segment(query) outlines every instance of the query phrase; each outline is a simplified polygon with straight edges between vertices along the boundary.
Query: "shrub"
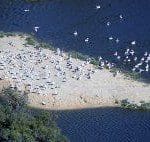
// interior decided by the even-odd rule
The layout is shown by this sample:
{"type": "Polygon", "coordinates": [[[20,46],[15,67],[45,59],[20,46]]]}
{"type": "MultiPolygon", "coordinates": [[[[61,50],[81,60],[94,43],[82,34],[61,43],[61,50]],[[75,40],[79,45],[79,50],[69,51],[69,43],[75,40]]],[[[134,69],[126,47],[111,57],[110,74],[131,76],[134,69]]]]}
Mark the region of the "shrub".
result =
{"type": "Polygon", "coordinates": [[[37,42],[33,39],[35,38],[29,37],[27,37],[26,40],[26,44],[31,45],[35,45],[36,43],[37,42]]]}

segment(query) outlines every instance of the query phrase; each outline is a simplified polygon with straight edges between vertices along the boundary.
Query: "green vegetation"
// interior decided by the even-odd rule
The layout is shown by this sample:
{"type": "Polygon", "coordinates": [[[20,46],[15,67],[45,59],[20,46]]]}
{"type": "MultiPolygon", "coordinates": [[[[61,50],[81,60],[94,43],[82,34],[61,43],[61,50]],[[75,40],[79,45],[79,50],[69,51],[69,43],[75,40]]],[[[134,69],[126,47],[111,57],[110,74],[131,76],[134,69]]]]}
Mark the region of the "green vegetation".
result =
{"type": "Polygon", "coordinates": [[[23,33],[17,32],[18,33],[14,32],[6,32],[6,33],[2,31],[0,31],[0,38],[2,38],[6,36],[6,37],[15,36],[19,35],[19,36],[23,37],[25,35],[23,33]]]}
{"type": "Polygon", "coordinates": [[[31,45],[35,46],[36,42],[36,40],[32,37],[27,37],[26,39],[26,43],[27,45],[31,45]]]}
{"type": "Polygon", "coordinates": [[[56,124],[53,119],[52,114],[48,113],[49,112],[42,111],[37,113],[33,110],[29,109],[27,106],[27,94],[24,92],[19,92],[15,89],[7,88],[1,92],[0,96],[0,141],[19,142],[65,142],[67,141],[65,137],[61,134],[59,129],[57,128],[56,124]]]}
{"type": "Polygon", "coordinates": [[[150,102],[141,101],[139,104],[136,104],[128,101],[128,99],[123,99],[125,100],[121,100],[121,106],[122,108],[131,109],[145,110],[150,110],[150,102]]]}

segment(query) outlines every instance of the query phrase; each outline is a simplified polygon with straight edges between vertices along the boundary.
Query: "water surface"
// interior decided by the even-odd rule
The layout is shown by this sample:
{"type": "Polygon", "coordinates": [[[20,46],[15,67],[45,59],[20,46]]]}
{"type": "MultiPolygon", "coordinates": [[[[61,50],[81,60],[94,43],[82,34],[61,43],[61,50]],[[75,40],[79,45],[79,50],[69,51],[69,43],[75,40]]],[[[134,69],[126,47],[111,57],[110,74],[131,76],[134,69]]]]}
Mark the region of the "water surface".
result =
{"type": "Polygon", "coordinates": [[[69,138],[71,142],[149,142],[150,138],[150,112],[145,112],[133,111],[125,110],[118,108],[100,108],[98,109],[87,109],[83,110],[65,111],[59,113],[58,125],[62,130],[63,133],[69,138]]]}

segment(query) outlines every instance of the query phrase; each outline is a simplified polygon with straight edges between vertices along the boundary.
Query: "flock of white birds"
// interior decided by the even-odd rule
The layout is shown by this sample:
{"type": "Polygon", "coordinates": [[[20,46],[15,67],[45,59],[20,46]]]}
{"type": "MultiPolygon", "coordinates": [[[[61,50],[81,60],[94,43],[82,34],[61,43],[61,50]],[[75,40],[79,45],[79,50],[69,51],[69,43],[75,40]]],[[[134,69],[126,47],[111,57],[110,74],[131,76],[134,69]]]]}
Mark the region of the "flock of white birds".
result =
{"type": "MultiPolygon", "coordinates": [[[[114,54],[115,59],[116,58],[118,62],[123,62],[125,64],[131,64],[132,66],[132,70],[133,72],[137,72],[142,73],[142,72],[149,73],[150,67],[150,53],[146,52],[144,54],[140,59],[136,56],[136,51],[132,49],[128,48],[124,53],[124,55],[119,55],[118,51],[117,50],[114,54]]],[[[99,56],[100,65],[102,68],[106,65],[110,67],[109,68],[112,66],[114,66],[114,63],[108,63],[108,61],[104,61],[101,56],[100,58],[99,56]]],[[[111,36],[107,38],[109,39],[107,40],[111,41],[115,41],[117,45],[120,41],[119,38],[115,38],[112,36],[111,36]]],[[[131,44],[132,47],[135,47],[137,43],[134,39],[130,44],[131,44]]],[[[78,32],[76,29],[73,33],[74,37],[77,37],[79,33],[78,32]]],[[[90,39],[91,38],[87,37],[83,40],[88,44],[90,40],[90,39]]],[[[37,33],[40,28],[39,26],[35,26],[34,29],[35,33],[36,31],[37,33]]],[[[98,10],[102,9],[101,8],[101,5],[96,5],[95,9],[98,10]]],[[[124,20],[124,18],[123,14],[120,14],[119,17],[120,20],[124,20]]],[[[106,24],[108,27],[111,26],[111,21],[108,21],[106,24]]],[[[29,9],[25,9],[24,12],[28,12],[30,11],[29,9]]]]}

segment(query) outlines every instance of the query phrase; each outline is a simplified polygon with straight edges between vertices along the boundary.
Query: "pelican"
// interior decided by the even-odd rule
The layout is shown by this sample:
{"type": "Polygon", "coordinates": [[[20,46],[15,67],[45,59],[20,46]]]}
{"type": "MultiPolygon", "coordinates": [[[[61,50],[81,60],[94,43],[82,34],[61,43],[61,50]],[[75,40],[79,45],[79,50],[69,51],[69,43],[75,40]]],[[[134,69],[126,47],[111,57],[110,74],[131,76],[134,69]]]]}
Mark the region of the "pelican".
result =
{"type": "Polygon", "coordinates": [[[34,28],[35,32],[38,32],[38,29],[41,27],[35,26],[34,28]]]}
{"type": "Polygon", "coordinates": [[[100,9],[101,7],[102,6],[98,5],[97,4],[96,9],[100,9]]]}
{"type": "Polygon", "coordinates": [[[73,33],[75,37],[78,35],[77,31],[73,31],[75,32],[73,33]]]}

